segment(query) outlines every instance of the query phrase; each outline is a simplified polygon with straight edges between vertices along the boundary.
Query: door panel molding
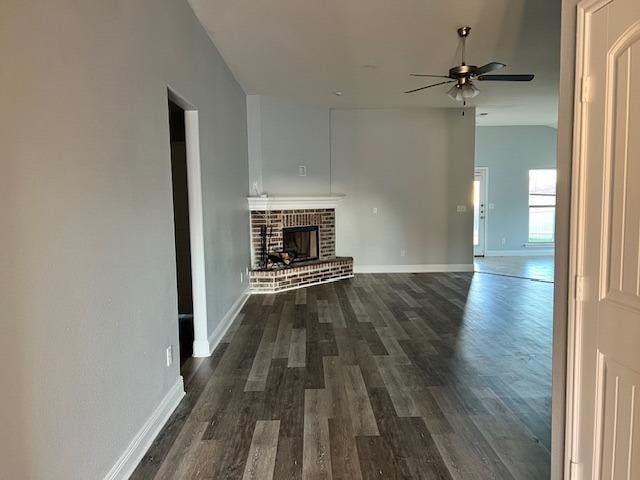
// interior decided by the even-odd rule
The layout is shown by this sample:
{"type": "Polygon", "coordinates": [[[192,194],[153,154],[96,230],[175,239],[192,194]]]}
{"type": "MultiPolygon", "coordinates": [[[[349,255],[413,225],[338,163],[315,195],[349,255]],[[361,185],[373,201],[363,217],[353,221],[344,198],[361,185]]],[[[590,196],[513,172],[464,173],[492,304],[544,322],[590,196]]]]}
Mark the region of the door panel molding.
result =
{"type": "Polygon", "coordinates": [[[634,198],[640,195],[640,187],[637,182],[629,181],[639,175],[638,166],[630,163],[630,143],[629,126],[633,112],[630,106],[631,97],[632,47],[636,46],[636,54],[640,53],[640,20],[626,30],[610,50],[607,59],[606,88],[606,131],[605,138],[614,139],[613,145],[607,143],[604,155],[604,162],[602,243],[600,299],[609,298],[633,308],[640,308],[640,289],[639,266],[640,237],[626,235],[629,229],[638,229],[638,219],[634,212],[630,212],[627,200],[631,194],[634,198]]]}

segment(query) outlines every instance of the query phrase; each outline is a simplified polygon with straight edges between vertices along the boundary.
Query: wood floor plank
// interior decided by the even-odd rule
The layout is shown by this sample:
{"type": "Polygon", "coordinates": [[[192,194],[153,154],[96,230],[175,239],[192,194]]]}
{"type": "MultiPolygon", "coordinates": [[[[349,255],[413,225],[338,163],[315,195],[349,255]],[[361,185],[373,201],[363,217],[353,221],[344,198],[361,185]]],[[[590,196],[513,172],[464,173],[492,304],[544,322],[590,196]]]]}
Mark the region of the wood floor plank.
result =
{"type": "Polygon", "coordinates": [[[329,304],[328,300],[324,299],[318,299],[317,302],[318,321],[321,323],[331,323],[332,319],[330,315],[329,304]]]}
{"type": "Polygon", "coordinates": [[[303,457],[303,479],[309,479],[328,480],[332,479],[332,473],[330,441],[328,418],[332,416],[332,409],[329,395],[326,390],[310,389],[305,391],[304,422],[303,457]]]}
{"type": "Polygon", "coordinates": [[[162,479],[179,479],[184,477],[185,471],[189,468],[190,462],[194,460],[193,451],[199,445],[198,441],[202,436],[208,425],[206,422],[188,422],[183,429],[180,436],[176,441],[156,474],[153,478],[162,479]]]}
{"type": "Polygon", "coordinates": [[[332,283],[327,286],[327,293],[329,304],[329,314],[331,317],[331,323],[337,328],[346,328],[346,323],[343,310],[341,309],[337,294],[336,295],[335,285],[332,283]]]}
{"type": "Polygon", "coordinates": [[[337,418],[328,418],[332,465],[332,476],[334,480],[362,480],[362,475],[356,442],[356,438],[352,426],[343,419],[337,418]]]}
{"type": "Polygon", "coordinates": [[[394,364],[405,365],[411,365],[412,363],[390,328],[376,328],[376,331],[387,353],[386,359],[393,360],[394,364]]]}
{"type": "Polygon", "coordinates": [[[305,305],[307,302],[307,289],[302,288],[304,289],[300,289],[296,290],[295,303],[297,305],[305,305]]]}
{"type": "Polygon", "coordinates": [[[276,329],[279,319],[277,314],[271,314],[264,330],[260,344],[254,358],[251,370],[246,381],[245,388],[245,392],[256,391],[262,391],[265,389],[268,372],[272,357],[275,344],[276,329]]]}
{"type": "Polygon", "coordinates": [[[357,364],[360,368],[367,390],[368,391],[373,388],[379,388],[384,387],[384,383],[378,369],[377,364],[368,344],[364,341],[357,341],[354,347],[354,351],[357,364]]]}
{"type": "Polygon", "coordinates": [[[355,314],[360,322],[369,322],[370,320],[367,311],[360,298],[358,294],[351,284],[347,284],[343,287],[355,314]]]}
{"type": "Polygon", "coordinates": [[[235,319],[221,340],[221,343],[229,343],[232,341],[235,334],[242,323],[244,318],[245,313],[240,313],[235,319]]]}
{"type": "Polygon", "coordinates": [[[398,460],[398,468],[403,472],[404,478],[451,479],[449,471],[432,437],[432,433],[425,425],[420,418],[412,417],[397,417],[391,400],[386,389],[372,389],[370,395],[372,407],[379,422],[381,433],[391,447],[394,455],[398,460]]]}
{"type": "Polygon", "coordinates": [[[289,354],[288,357],[288,367],[305,367],[306,363],[306,328],[292,329],[289,354]]]}
{"type": "Polygon", "coordinates": [[[394,291],[407,305],[410,308],[420,308],[420,303],[415,300],[411,295],[404,291],[404,289],[400,288],[395,288],[394,291]]]}
{"type": "Polygon", "coordinates": [[[406,387],[401,382],[400,377],[395,365],[386,365],[380,360],[385,357],[377,357],[378,364],[380,373],[385,384],[387,390],[395,408],[396,414],[400,417],[420,417],[420,411],[413,398],[409,393],[406,387]]]}
{"type": "Polygon", "coordinates": [[[279,420],[272,420],[268,421],[257,421],[255,427],[243,476],[243,480],[272,480],[273,478],[278,441],[280,422],[279,420]]]}
{"type": "Polygon", "coordinates": [[[290,349],[291,333],[293,326],[295,315],[295,305],[291,302],[285,302],[279,318],[278,328],[273,349],[273,358],[288,358],[290,349]]]}
{"type": "Polygon", "coordinates": [[[373,413],[368,394],[359,366],[345,366],[343,372],[347,400],[350,410],[350,414],[355,435],[360,436],[375,436],[379,435],[378,427],[373,413]]]}
{"type": "Polygon", "coordinates": [[[453,428],[454,433],[438,434],[433,435],[434,440],[453,478],[461,480],[483,480],[490,478],[513,480],[515,479],[487,440],[468,417],[458,414],[451,414],[446,416],[453,428]]]}
{"type": "Polygon", "coordinates": [[[363,479],[380,479],[399,480],[407,477],[402,472],[401,459],[393,453],[393,445],[387,438],[381,436],[377,437],[356,437],[358,453],[363,479]]]}

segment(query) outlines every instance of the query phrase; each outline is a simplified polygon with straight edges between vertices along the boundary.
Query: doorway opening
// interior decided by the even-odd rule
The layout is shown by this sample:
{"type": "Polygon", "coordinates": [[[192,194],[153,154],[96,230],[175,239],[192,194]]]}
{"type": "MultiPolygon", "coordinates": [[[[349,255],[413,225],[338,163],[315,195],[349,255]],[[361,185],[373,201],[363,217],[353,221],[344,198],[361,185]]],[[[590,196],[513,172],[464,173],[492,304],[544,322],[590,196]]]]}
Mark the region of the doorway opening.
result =
{"type": "Polygon", "coordinates": [[[473,188],[474,221],[473,228],[473,244],[475,257],[485,257],[486,231],[486,205],[487,179],[488,173],[487,168],[482,167],[475,168],[473,188]]]}
{"type": "Polygon", "coordinates": [[[185,111],[170,99],[168,103],[169,115],[172,189],[173,197],[174,228],[176,263],[178,312],[180,364],[182,368],[187,359],[193,355],[194,330],[193,320],[194,316],[192,282],[189,210],[189,190],[188,183],[185,120],[185,111]]]}

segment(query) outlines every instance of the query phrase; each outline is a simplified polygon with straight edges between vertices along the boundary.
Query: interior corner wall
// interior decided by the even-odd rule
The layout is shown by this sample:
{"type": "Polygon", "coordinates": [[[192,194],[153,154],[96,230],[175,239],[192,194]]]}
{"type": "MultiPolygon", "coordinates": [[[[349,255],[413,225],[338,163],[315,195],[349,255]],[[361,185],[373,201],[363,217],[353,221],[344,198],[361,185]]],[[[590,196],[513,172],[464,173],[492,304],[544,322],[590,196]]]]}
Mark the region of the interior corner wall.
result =
{"type": "Polygon", "coordinates": [[[252,195],[264,193],[269,195],[326,194],[330,192],[330,108],[302,104],[286,99],[267,96],[249,95],[247,103],[247,108],[249,135],[249,154],[250,186],[252,195]],[[306,167],[306,176],[300,176],[299,170],[300,165],[306,167]]]}
{"type": "Polygon", "coordinates": [[[263,192],[262,177],[262,131],[261,127],[262,123],[261,112],[261,96],[257,95],[247,95],[246,101],[247,111],[248,158],[249,186],[250,195],[257,196],[263,192]]]}
{"type": "Polygon", "coordinates": [[[342,110],[331,110],[332,166],[332,186],[334,191],[347,195],[337,214],[336,239],[338,255],[354,255],[355,268],[362,270],[391,268],[400,265],[419,266],[472,265],[472,231],[473,227],[472,192],[475,125],[475,111],[469,108],[463,117],[461,109],[419,109],[342,110]],[[466,212],[458,212],[458,205],[465,207],[466,212]]]}
{"type": "Polygon", "coordinates": [[[488,167],[488,183],[486,231],[486,249],[488,253],[527,251],[528,233],[528,173],[530,169],[556,169],[557,129],[545,126],[488,126],[477,128],[475,162],[475,167],[488,167]]]}
{"type": "Polygon", "coordinates": [[[0,53],[2,73],[0,132],[3,148],[0,182],[0,221],[3,226],[0,254],[0,353],[0,376],[3,387],[0,426],[0,477],[14,480],[69,479],[102,479],[179,379],[179,360],[166,368],[165,348],[178,345],[178,330],[167,93],[168,85],[199,109],[209,332],[213,331],[246,288],[239,275],[249,263],[247,191],[248,177],[245,95],[185,0],[140,0],[31,2],[4,0],[0,5],[0,53]]]}

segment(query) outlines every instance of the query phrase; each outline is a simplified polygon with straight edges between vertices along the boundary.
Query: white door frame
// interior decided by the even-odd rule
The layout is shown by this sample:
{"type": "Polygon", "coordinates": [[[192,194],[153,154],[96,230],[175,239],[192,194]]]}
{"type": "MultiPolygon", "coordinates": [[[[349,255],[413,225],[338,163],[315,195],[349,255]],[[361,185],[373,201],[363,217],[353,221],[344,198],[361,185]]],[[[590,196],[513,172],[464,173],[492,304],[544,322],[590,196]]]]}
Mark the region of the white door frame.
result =
{"type": "Polygon", "coordinates": [[[202,186],[198,110],[174,90],[168,86],[168,98],[182,108],[185,112],[185,133],[189,220],[191,260],[193,319],[194,334],[193,351],[193,357],[207,357],[211,355],[208,337],[208,323],[206,289],[204,242],[202,186]]]}
{"type": "Polygon", "coordinates": [[[588,58],[587,40],[589,19],[590,15],[613,0],[581,0],[577,6],[575,66],[575,80],[573,110],[573,140],[572,147],[570,221],[567,329],[566,382],[564,449],[564,475],[566,479],[580,478],[579,472],[574,471],[578,466],[577,462],[578,428],[581,408],[580,389],[580,358],[582,346],[580,340],[582,333],[582,313],[578,299],[581,297],[581,259],[585,254],[582,247],[585,218],[583,206],[586,188],[585,168],[586,158],[585,146],[587,125],[585,118],[585,111],[587,98],[586,83],[584,79],[586,62],[588,58]]]}
{"type": "MultiPolygon", "coordinates": [[[[482,234],[482,239],[483,251],[481,256],[486,256],[487,248],[487,241],[488,219],[488,198],[489,176],[489,167],[474,167],[474,180],[477,172],[480,172],[484,179],[484,189],[482,197],[480,201],[484,206],[484,226],[482,234]]],[[[475,253],[475,245],[474,248],[474,256],[476,256],[475,253]]],[[[475,215],[475,209],[473,214],[475,215]]]]}

